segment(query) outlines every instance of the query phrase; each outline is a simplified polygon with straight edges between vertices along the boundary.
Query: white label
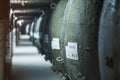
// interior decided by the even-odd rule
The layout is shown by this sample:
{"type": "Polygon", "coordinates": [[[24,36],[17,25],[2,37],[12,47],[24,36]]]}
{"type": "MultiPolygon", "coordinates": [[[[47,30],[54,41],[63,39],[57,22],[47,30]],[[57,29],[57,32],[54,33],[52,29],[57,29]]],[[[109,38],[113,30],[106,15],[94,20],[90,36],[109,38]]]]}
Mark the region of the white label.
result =
{"type": "Polygon", "coordinates": [[[35,31],[34,36],[37,40],[38,39],[40,38],[39,34],[40,33],[36,32],[35,31]]]}
{"type": "Polygon", "coordinates": [[[44,38],[45,43],[49,43],[49,36],[50,35],[46,34],[45,33],[44,38]]]}
{"type": "Polygon", "coordinates": [[[69,51],[69,47],[67,46],[65,47],[66,53],[66,57],[70,59],[72,59],[71,56],[70,52],[69,51]]]}
{"type": "Polygon", "coordinates": [[[77,60],[78,60],[78,54],[77,47],[77,43],[69,42],[68,41],[68,46],[66,46],[66,57],[70,59],[77,60]]]}
{"type": "Polygon", "coordinates": [[[53,38],[52,43],[51,41],[52,47],[52,49],[58,49],[59,51],[60,47],[59,42],[59,38],[53,38]]]}

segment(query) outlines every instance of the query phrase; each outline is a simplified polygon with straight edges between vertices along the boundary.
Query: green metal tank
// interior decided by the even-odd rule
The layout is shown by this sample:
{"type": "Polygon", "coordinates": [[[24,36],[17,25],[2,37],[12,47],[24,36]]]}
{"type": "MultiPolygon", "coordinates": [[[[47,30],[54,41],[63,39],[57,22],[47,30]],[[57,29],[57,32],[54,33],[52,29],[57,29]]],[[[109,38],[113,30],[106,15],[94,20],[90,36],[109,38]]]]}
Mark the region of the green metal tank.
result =
{"type": "Polygon", "coordinates": [[[120,21],[119,23],[120,19],[120,1],[118,0],[104,0],[104,4],[103,5],[101,17],[100,21],[99,36],[99,62],[100,68],[101,80],[120,80],[120,48],[119,50],[120,44],[120,21]]]}
{"type": "Polygon", "coordinates": [[[48,59],[51,63],[52,61],[52,51],[51,47],[50,34],[50,22],[52,13],[52,9],[50,8],[46,10],[45,13],[46,13],[45,16],[45,20],[43,26],[44,26],[43,33],[43,37],[42,41],[44,53],[45,53],[45,57],[44,57],[47,62],[48,59]]]}
{"type": "Polygon", "coordinates": [[[60,45],[59,41],[61,33],[60,35],[61,30],[62,32],[62,27],[63,21],[64,13],[66,6],[68,0],[63,0],[59,1],[59,2],[56,7],[53,13],[51,21],[51,26],[50,24],[51,28],[51,37],[50,35],[51,39],[52,50],[53,58],[53,69],[56,71],[60,72],[64,74],[65,69],[64,71],[63,59],[61,58],[62,56],[60,53],[60,45]]]}
{"type": "Polygon", "coordinates": [[[98,53],[98,34],[99,20],[100,16],[101,8],[102,1],[100,0],[69,0],[67,6],[67,7],[65,10],[65,14],[63,22],[62,30],[60,39],[61,50],[61,54],[64,54],[64,62],[67,72],[66,77],[68,78],[65,80],[100,80],[99,73],[98,53]]]}

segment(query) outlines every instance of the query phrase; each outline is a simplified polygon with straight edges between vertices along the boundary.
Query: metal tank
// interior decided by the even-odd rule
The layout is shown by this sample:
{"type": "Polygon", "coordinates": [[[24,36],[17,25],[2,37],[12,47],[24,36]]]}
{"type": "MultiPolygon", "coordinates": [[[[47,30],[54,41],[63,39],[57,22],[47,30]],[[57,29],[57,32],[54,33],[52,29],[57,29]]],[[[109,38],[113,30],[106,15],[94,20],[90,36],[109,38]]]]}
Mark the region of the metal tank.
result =
{"type": "Polygon", "coordinates": [[[52,16],[50,28],[51,28],[51,35],[50,33],[51,41],[52,51],[53,59],[52,64],[53,62],[53,68],[52,68],[54,71],[61,72],[64,74],[64,70],[65,72],[63,64],[63,59],[61,57],[62,55],[60,53],[60,49],[61,51],[59,41],[61,33],[60,35],[61,30],[62,32],[62,27],[63,21],[64,13],[66,6],[68,0],[62,0],[60,1],[59,2],[56,7],[54,11],[52,16]]]}
{"type": "Polygon", "coordinates": [[[35,18],[31,24],[30,33],[30,39],[33,43],[34,45],[34,35],[33,37],[34,33],[35,24],[38,18],[35,18]]]}
{"type": "Polygon", "coordinates": [[[42,14],[43,18],[41,22],[41,24],[39,30],[39,34],[40,38],[38,40],[39,44],[40,44],[38,48],[39,49],[39,53],[40,51],[42,55],[45,54],[43,47],[43,35],[44,27],[46,26],[44,26],[46,18],[46,14],[44,10],[43,9],[42,14]]]}
{"type": "Polygon", "coordinates": [[[44,57],[47,62],[48,59],[51,63],[52,61],[52,57],[51,50],[52,52],[51,48],[50,35],[50,24],[49,26],[50,22],[50,21],[52,13],[52,9],[48,8],[50,9],[46,9],[45,11],[45,15],[43,23],[44,28],[43,26],[43,37],[41,43],[42,43],[45,56],[46,57],[44,57]]]}
{"type": "Polygon", "coordinates": [[[44,17],[44,15],[40,15],[40,16],[36,22],[35,25],[33,32],[34,36],[34,44],[37,48],[41,54],[43,53],[41,48],[42,48],[40,41],[42,37],[42,32],[40,32],[40,30],[42,26],[40,25],[42,25],[42,21],[44,17]]]}
{"type": "Polygon", "coordinates": [[[104,0],[104,2],[102,10],[100,22],[99,35],[99,58],[100,70],[101,80],[120,80],[120,48],[119,50],[120,44],[120,25],[119,20],[120,22],[120,1],[118,0],[104,0]]]}
{"type": "Polygon", "coordinates": [[[100,0],[68,0],[67,8],[65,10],[65,14],[63,22],[62,31],[60,35],[61,35],[60,40],[61,50],[61,54],[65,55],[64,56],[64,62],[67,72],[66,76],[66,80],[100,80],[98,57],[98,33],[99,21],[101,9],[102,1],[100,0]]]}

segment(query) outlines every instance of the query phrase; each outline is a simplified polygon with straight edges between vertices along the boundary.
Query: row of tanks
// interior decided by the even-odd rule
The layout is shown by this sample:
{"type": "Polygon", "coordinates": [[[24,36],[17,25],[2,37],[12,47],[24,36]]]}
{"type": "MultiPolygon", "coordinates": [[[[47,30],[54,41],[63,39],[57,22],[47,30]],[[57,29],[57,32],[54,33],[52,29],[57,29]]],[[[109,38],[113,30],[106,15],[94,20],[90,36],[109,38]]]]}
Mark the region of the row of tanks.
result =
{"type": "Polygon", "coordinates": [[[53,65],[52,69],[56,72],[61,73],[62,73],[66,80],[119,80],[120,65],[119,64],[119,58],[120,34],[119,36],[120,28],[119,20],[120,14],[120,1],[118,0],[67,0],[61,0],[56,4],[52,4],[52,7],[48,9],[43,10],[42,13],[39,18],[36,18],[33,23],[32,21],[31,28],[32,34],[30,31],[30,40],[32,40],[34,45],[38,48],[40,54],[45,55],[45,60],[49,60],[53,65]]]}

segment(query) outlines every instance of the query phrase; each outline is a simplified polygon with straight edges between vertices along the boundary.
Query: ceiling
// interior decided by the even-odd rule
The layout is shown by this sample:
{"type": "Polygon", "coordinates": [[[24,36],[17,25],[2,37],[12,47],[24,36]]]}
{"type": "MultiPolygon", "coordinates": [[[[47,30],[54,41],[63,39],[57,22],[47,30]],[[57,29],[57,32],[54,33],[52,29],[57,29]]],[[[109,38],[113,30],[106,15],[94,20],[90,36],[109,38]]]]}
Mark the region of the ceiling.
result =
{"type": "Polygon", "coordinates": [[[49,5],[55,1],[59,1],[57,0],[10,0],[10,7],[12,10],[12,11],[16,17],[22,18],[21,19],[25,17],[26,18],[30,19],[36,17],[34,16],[39,16],[41,13],[42,9],[47,7],[47,8],[51,6],[49,5]]]}
{"type": "Polygon", "coordinates": [[[43,3],[47,4],[53,1],[54,0],[10,0],[10,3],[39,3],[39,4],[43,3]]]}
{"type": "Polygon", "coordinates": [[[43,6],[50,6],[48,5],[54,1],[55,0],[10,0],[11,6],[11,8],[15,9],[28,8],[37,8],[43,6]]]}

